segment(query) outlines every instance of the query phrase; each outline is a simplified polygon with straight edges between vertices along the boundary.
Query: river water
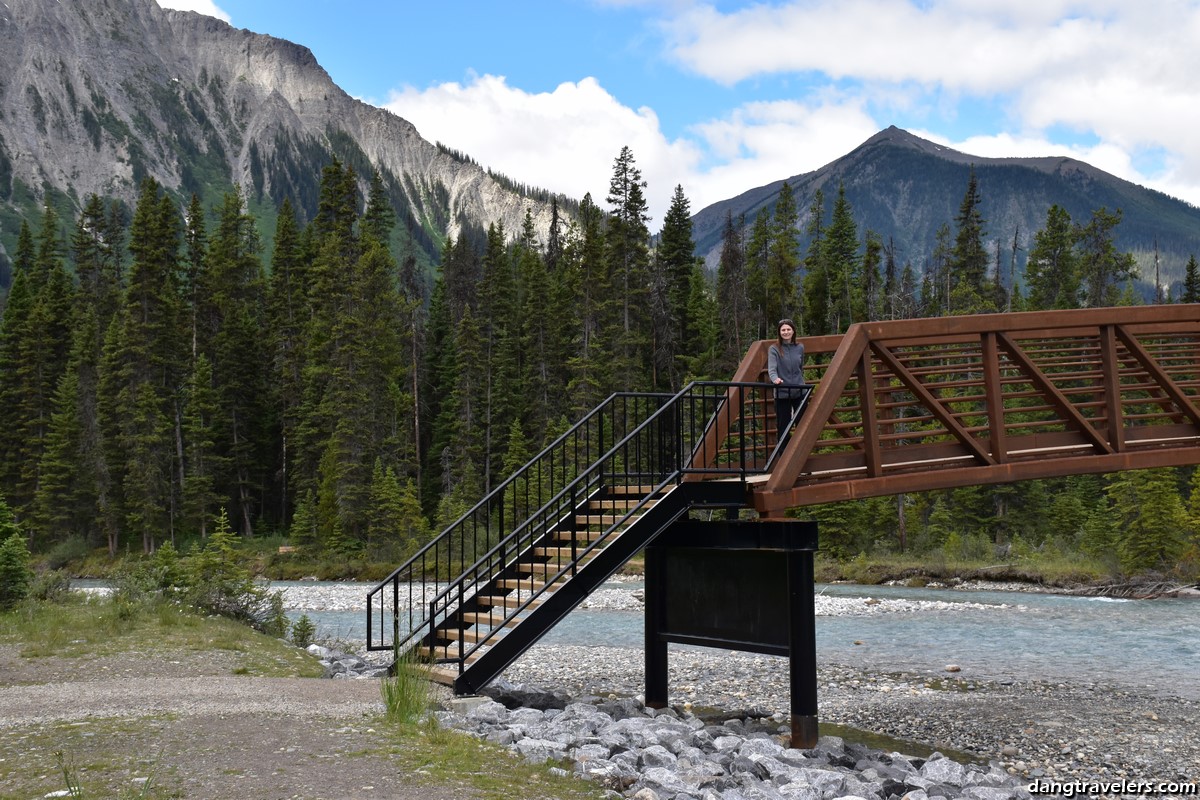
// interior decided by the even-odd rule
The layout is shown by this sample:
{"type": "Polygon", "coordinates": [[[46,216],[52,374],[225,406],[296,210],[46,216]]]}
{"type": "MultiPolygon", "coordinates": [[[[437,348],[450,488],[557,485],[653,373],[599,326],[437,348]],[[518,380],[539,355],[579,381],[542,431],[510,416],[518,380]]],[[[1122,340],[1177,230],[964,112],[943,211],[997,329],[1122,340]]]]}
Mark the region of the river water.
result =
{"type": "MultiPolygon", "coordinates": [[[[956,604],[949,609],[876,614],[815,617],[818,662],[860,666],[879,671],[902,670],[943,674],[948,664],[961,666],[960,678],[1097,683],[1200,699],[1200,599],[1119,600],[1034,593],[818,584],[816,592],[834,597],[889,600],[934,601],[956,604]]],[[[544,644],[592,645],[640,649],[643,644],[643,617],[640,611],[578,610],[570,614],[540,641],[544,644]]],[[[289,605],[289,616],[307,614],[317,627],[317,637],[359,642],[365,638],[365,611],[362,606],[340,610],[302,607],[305,597],[321,598],[318,582],[278,582],[273,588],[300,590],[293,595],[302,606],[289,605]]],[[[368,584],[323,584],[342,593],[361,587],[364,602],[368,584]]],[[[607,587],[631,592],[638,584],[612,584],[607,587]]]]}

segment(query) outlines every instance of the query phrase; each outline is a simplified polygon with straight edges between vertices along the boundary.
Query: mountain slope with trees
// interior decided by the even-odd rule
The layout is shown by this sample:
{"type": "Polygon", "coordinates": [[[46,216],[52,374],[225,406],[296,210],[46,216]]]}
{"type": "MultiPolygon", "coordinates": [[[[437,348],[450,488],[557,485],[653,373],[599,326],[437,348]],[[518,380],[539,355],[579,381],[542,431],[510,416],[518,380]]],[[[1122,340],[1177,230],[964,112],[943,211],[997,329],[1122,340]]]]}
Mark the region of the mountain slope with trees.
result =
{"type": "Polygon", "coordinates": [[[320,170],[333,156],[354,168],[363,192],[375,172],[398,218],[393,249],[409,248],[426,267],[437,259],[442,242],[467,230],[480,237],[489,220],[517,228],[528,210],[540,235],[549,229],[552,196],[485,171],[467,156],[424,140],[411,124],[389,112],[354,99],[337,87],[305,46],[257,34],[196,13],[162,9],[152,0],[99,0],[83,3],[48,0],[9,0],[0,15],[0,215],[0,287],[9,285],[11,256],[22,219],[35,220],[48,200],[63,217],[73,217],[90,194],[134,205],[143,179],[152,178],[182,206],[194,193],[209,207],[237,184],[271,239],[277,206],[287,197],[301,220],[310,221],[317,212],[320,170]]]}
{"type": "MultiPolygon", "coordinates": [[[[1048,209],[1055,204],[1079,220],[1101,207],[1124,212],[1119,236],[1122,248],[1134,254],[1147,297],[1153,294],[1156,247],[1161,282],[1178,290],[1189,255],[1200,250],[1200,209],[1182,201],[1120,179],[1080,161],[1064,157],[1022,158],[987,158],[969,155],[936,144],[890,126],[837,160],[814,171],[759,187],[700,210],[694,217],[697,247],[712,268],[718,258],[725,218],[744,219],[747,229],[761,209],[772,212],[786,182],[801,212],[797,222],[802,232],[813,220],[807,212],[818,192],[829,198],[842,186],[859,222],[893,245],[899,261],[911,263],[918,274],[929,269],[940,225],[954,214],[959,193],[973,170],[982,185],[981,208],[989,223],[984,245],[994,261],[997,247],[1006,267],[1015,255],[1018,278],[1028,256],[1034,232],[1040,228],[1048,209]]],[[[802,246],[807,244],[807,235],[801,235],[802,246]]]]}

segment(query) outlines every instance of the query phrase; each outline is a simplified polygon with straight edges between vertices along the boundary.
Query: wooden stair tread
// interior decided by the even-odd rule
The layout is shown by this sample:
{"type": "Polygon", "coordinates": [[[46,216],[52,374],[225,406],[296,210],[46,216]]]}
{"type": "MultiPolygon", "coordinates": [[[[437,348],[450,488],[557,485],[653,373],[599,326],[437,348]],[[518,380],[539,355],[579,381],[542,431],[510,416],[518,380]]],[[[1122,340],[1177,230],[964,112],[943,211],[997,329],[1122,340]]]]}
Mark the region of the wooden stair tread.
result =
{"type": "Polygon", "coordinates": [[[480,625],[491,627],[503,626],[509,628],[514,627],[521,622],[523,618],[517,617],[505,621],[506,615],[500,612],[468,612],[461,614],[462,621],[469,624],[480,625]]]}
{"type": "Polygon", "coordinates": [[[558,530],[551,533],[550,538],[551,541],[563,541],[578,540],[590,542],[600,539],[606,533],[602,530],[581,531],[558,530]]]}
{"type": "MultiPolygon", "coordinates": [[[[529,598],[524,597],[504,595],[478,595],[474,598],[477,605],[489,607],[503,607],[510,608],[519,606],[529,598]]],[[[527,608],[536,607],[548,599],[550,592],[529,601],[527,608]]]]}
{"type": "Polygon", "coordinates": [[[497,640],[505,635],[503,629],[493,635],[494,628],[479,629],[469,628],[438,628],[437,633],[440,639],[450,640],[450,644],[446,646],[451,648],[464,642],[471,643],[476,643],[486,638],[497,640]]]}
{"type": "Polygon", "coordinates": [[[636,506],[641,505],[646,509],[652,507],[658,502],[658,498],[652,498],[641,504],[638,498],[631,498],[629,499],[607,499],[591,500],[587,502],[587,507],[593,509],[619,508],[629,510],[636,506]]]}

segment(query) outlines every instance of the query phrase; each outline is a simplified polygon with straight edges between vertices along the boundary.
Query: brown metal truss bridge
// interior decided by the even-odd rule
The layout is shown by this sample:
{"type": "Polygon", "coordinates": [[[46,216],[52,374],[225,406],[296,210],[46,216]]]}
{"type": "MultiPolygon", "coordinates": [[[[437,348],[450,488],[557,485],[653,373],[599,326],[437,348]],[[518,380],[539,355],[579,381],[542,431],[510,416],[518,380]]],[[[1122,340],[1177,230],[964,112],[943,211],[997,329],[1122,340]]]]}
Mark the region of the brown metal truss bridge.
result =
{"type": "Polygon", "coordinates": [[[791,655],[793,746],[812,746],[816,737],[816,662],[812,613],[812,556],[817,541],[815,524],[783,518],[788,508],[893,494],[1069,475],[1200,464],[1200,304],[983,315],[854,324],[844,335],[805,338],[807,391],[799,416],[784,427],[784,445],[777,440],[773,388],[764,376],[770,340],[752,344],[731,382],[695,382],[675,394],[617,392],[591,411],[370,591],[367,600],[368,647],[428,661],[431,676],[466,694],[482,689],[637,553],[646,553],[647,704],[666,704],[666,642],[679,642],[791,655]],[[738,520],[746,507],[757,510],[758,521],[738,520]],[[692,512],[721,509],[724,520],[692,512]]]}
{"type": "MultiPolygon", "coordinates": [[[[765,517],[777,516],[792,507],[911,492],[1081,474],[1197,464],[1200,460],[1200,305],[1169,305],[999,314],[854,324],[844,335],[806,338],[806,378],[815,388],[784,449],[767,474],[748,479],[749,504],[765,517]]],[[[752,344],[733,381],[762,380],[770,340],[752,344]]]]}

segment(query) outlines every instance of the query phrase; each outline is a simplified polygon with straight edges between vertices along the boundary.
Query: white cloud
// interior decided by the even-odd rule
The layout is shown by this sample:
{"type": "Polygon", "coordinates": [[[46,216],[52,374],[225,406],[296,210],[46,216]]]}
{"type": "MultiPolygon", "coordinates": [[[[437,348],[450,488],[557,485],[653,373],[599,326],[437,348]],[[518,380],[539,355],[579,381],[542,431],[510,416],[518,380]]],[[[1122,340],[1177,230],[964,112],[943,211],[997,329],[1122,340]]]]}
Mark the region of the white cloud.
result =
{"type": "Polygon", "coordinates": [[[440,84],[426,89],[407,87],[392,93],[384,107],[415,124],[423,137],[466,153],[483,165],[518,181],[580,198],[590,192],[596,203],[604,208],[612,166],[622,146],[630,147],[648,185],[648,198],[655,221],[661,221],[674,186],[693,170],[701,155],[693,144],[684,140],[670,141],[662,134],[656,114],[648,108],[632,109],[621,104],[593,78],[561,84],[551,92],[529,93],[508,85],[504,76],[482,75],[465,82],[440,84]]]}
{"type": "Polygon", "coordinates": [[[226,22],[232,22],[229,14],[217,6],[213,0],[156,0],[161,8],[196,12],[201,14],[218,18],[226,22]]]}
{"type": "Polygon", "coordinates": [[[981,155],[1035,154],[970,150],[972,143],[1006,146],[1020,141],[1045,147],[1037,155],[1062,152],[1071,132],[1100,140],[1096,147],[1071,149],[1071,153],[1119,176],[1200,203],[1200,139],[1193,134],[1200,124],[1200,90],[1193,77],[1200,69],[1200,4],[1193,0],[1165,0],[1145,5],[1111,0],[808,0],[749,6],[724,14],[708,3],[698,4],[661,23],[669,54],[688,71],[730,86],[774,76],[803,76],[861,94],[874,115],[886,117],[897,101],[925,117],[930,128],[952,121],[960,129],[972,126],[962,99],[979,101],[1004,109],[1006,134],[995,132],[996,120],[984,122],[990,135],[950,145],[981,155]],[[1145,176],[1136,169],[1141,153],[1162,153],[1166,168],[1145,176]]]}

